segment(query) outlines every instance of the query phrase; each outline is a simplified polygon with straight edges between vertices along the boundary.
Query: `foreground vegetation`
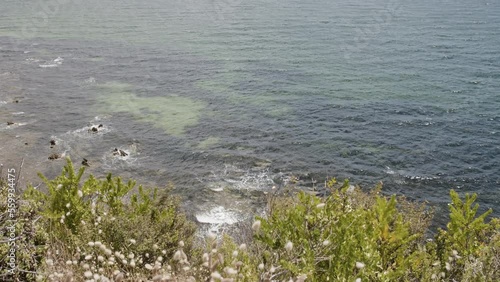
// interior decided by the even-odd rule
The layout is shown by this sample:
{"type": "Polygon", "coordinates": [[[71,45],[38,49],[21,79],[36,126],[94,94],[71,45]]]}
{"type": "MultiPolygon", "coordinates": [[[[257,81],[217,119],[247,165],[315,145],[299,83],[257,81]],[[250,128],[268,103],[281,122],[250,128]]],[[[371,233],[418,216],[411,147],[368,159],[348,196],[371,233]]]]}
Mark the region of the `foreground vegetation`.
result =
{"type": "Polygon", "coordinates": [[[255,218],[241,234],[250,234],[242,243],[222,234],[208,234],[202,243],[195,244],[195,225],[180,212],[179,199],[170,194],[168,189],[145,189],[131,181],[124,183],[118,178],[97,179],[92,176],[82,180],[84,169],[75,170],[69,159],[61,175],[52,180],[43,177],[47,189],[43,191],[30,187],[20,196],[16,196],[17,211],[15,224],[8,220],[8,183],[3,182],[0,200],[0,259],[0,281],[500,281],[500,219],[488,219],[491,210],[478,216],[478,205],[474,203],[476,195],[466,195],[462,199],[454,190],[450,192],[450,220],[445,229],[428,232],[432,214],[427,206],[410,202],[401,197],[387,197],[380,194],[381,186],[375,187],[369,194],[352,187],[347,181],[338,184],[334,178],[324,184],[331,192],[329,196],[321,198],[302,192],[280,191],[269,194],[266,215],[255,218]],[[9,272],[10,234],[16,233],[15,272],[9,272]]]}

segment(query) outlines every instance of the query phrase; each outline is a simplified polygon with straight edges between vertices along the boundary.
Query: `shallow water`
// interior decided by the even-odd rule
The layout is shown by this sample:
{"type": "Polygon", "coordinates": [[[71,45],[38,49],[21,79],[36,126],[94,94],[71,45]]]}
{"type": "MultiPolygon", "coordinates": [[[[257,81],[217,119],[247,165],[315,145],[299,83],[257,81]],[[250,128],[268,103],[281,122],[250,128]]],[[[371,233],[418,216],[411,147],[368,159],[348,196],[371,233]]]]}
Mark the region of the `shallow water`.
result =
{"type": "Polygon", "coordinates": [[[420,1],[273,1],[207,0],[199,1],[79,0],[24,2],[4,0],[0,12],[0,133],[2,164],[17,167],[25,157],[23,182],[39,182],[34,172],[41,171],[49,175],[58,175],[63,162],[47,160],[50,153],[59,153],[78,162],[84,157],[92,163],[88,171],[101,175],[109,171],[150,184],[163,185],[171,181],[185,198],[187,206],[199,215],[241,208],[244,214],[251,213],[252,196],[241,196],[241,191],[265,191],[274,185],[283,185],[291,175],[296,175],[303,186],[310,187],[330,176],[349,179],[367,188],[383,180],[386,193],[399,193],[437,205],[439,214],[445,213],[449,189],[478,193],[482,208],[494,208],[499,216],[500,186],[500,1],[420,1]],[[128,157],[112,156],[113,148],[126,150],[128,157]],[[97,133],[88,130],[100,124],[104,126],[97,133]],[[51,139],[58,141],[54,149],[48,146],[51,139]]]}

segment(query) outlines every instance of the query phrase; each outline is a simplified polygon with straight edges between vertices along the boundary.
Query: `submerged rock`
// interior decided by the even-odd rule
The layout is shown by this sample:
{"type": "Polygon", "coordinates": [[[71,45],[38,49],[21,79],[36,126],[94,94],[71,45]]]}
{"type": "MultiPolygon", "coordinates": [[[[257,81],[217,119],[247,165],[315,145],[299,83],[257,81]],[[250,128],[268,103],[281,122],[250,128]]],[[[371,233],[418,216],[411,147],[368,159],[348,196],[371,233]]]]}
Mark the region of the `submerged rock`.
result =
{"type": "Polygon", "coordinates": [[[88,160],[85,158],[84,157],[81,163],[82,165],[86,166],[90,166],[88,160]]]}
{"type": "Polygon", "coordinates": [[[54,153],[52,154],[48,157],[49,160],[53,160],[61,158],[61,155],[59,154],[54,153]]]}
{"type": "Polygon", "coordinates": [[[7,125],[12,125],[15,123],[11,121],[7,121],[7,125]]]}

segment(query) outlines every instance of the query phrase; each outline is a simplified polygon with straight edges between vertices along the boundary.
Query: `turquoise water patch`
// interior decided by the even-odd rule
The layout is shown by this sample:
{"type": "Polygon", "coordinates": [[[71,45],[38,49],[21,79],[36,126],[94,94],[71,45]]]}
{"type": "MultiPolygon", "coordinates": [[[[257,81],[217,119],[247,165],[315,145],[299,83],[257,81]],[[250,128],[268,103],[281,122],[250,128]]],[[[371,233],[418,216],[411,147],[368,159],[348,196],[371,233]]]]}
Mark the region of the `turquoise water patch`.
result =
{"type": "Polygon", "coordinates": [[[203,103],[184,97],[176,96],[150,97],[141,97],[131,92],[132,87],[128,84],[117,82],[109,82],[99,86],[100,89],[107,94],[98,99],[106,106],[102,108],[107,112],[124,112],[129,113],[135,117],[138,121],[150,123],[155,127],[163,129],[167,133],[176,136],[180,136],[184,134],[186,128],[197,125],[202,111],[205,107],[203,103]]]}
{"type": "Polygon", "coordinates": [[[220,138],[212,136],[209,136],[209,137],[199,143],[196,147],[196,148],[201,149],[205,149],[210,148],[216,145],[220,142],[220,138]]]}

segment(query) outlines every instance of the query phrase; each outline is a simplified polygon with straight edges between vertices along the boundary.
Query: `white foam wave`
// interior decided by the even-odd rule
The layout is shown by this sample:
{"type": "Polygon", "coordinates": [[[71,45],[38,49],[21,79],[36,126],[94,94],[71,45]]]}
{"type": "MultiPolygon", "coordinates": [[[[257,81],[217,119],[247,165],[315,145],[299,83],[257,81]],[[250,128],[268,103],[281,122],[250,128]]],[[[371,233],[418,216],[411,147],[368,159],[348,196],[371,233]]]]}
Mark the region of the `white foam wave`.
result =
{"type": "Polygon", "coordinates": [[[385,173],[390,175],[394,175],[395,173],[396,172],[389,167],[387,165],[386,168],[385,173]]]}
{"type": "Polygon", "coordinates": [[[34,63],[39,62],[41,61],[38,59],[32,58],[28,58],[24,60],[27,60],[25,61],[32,62],[36,62],[34,63]]]}
{"type": "Polygon", "coordinates": [[[50,68],[57,67],[60,65],[58,64],[40,64],[39,67],[44,68],[50,68]]]}
{"type": "Polygon", "coordinates": [[[232,210],[228,210],[221,206],[217,206],[206,212],[200,213],[195,216],[199,223],[214,224],[228,224],[230,225],[239,222],[243,217],[237,212],[232,210]]]}
{"type": "Polygon", "coordinates": [[[58,57],[51,62],[53,63],[41,64],[39,66],[39,67],[46,68],[50,68],[57,67],[63,63],[64,59],[60,57],[58,57]]]}

